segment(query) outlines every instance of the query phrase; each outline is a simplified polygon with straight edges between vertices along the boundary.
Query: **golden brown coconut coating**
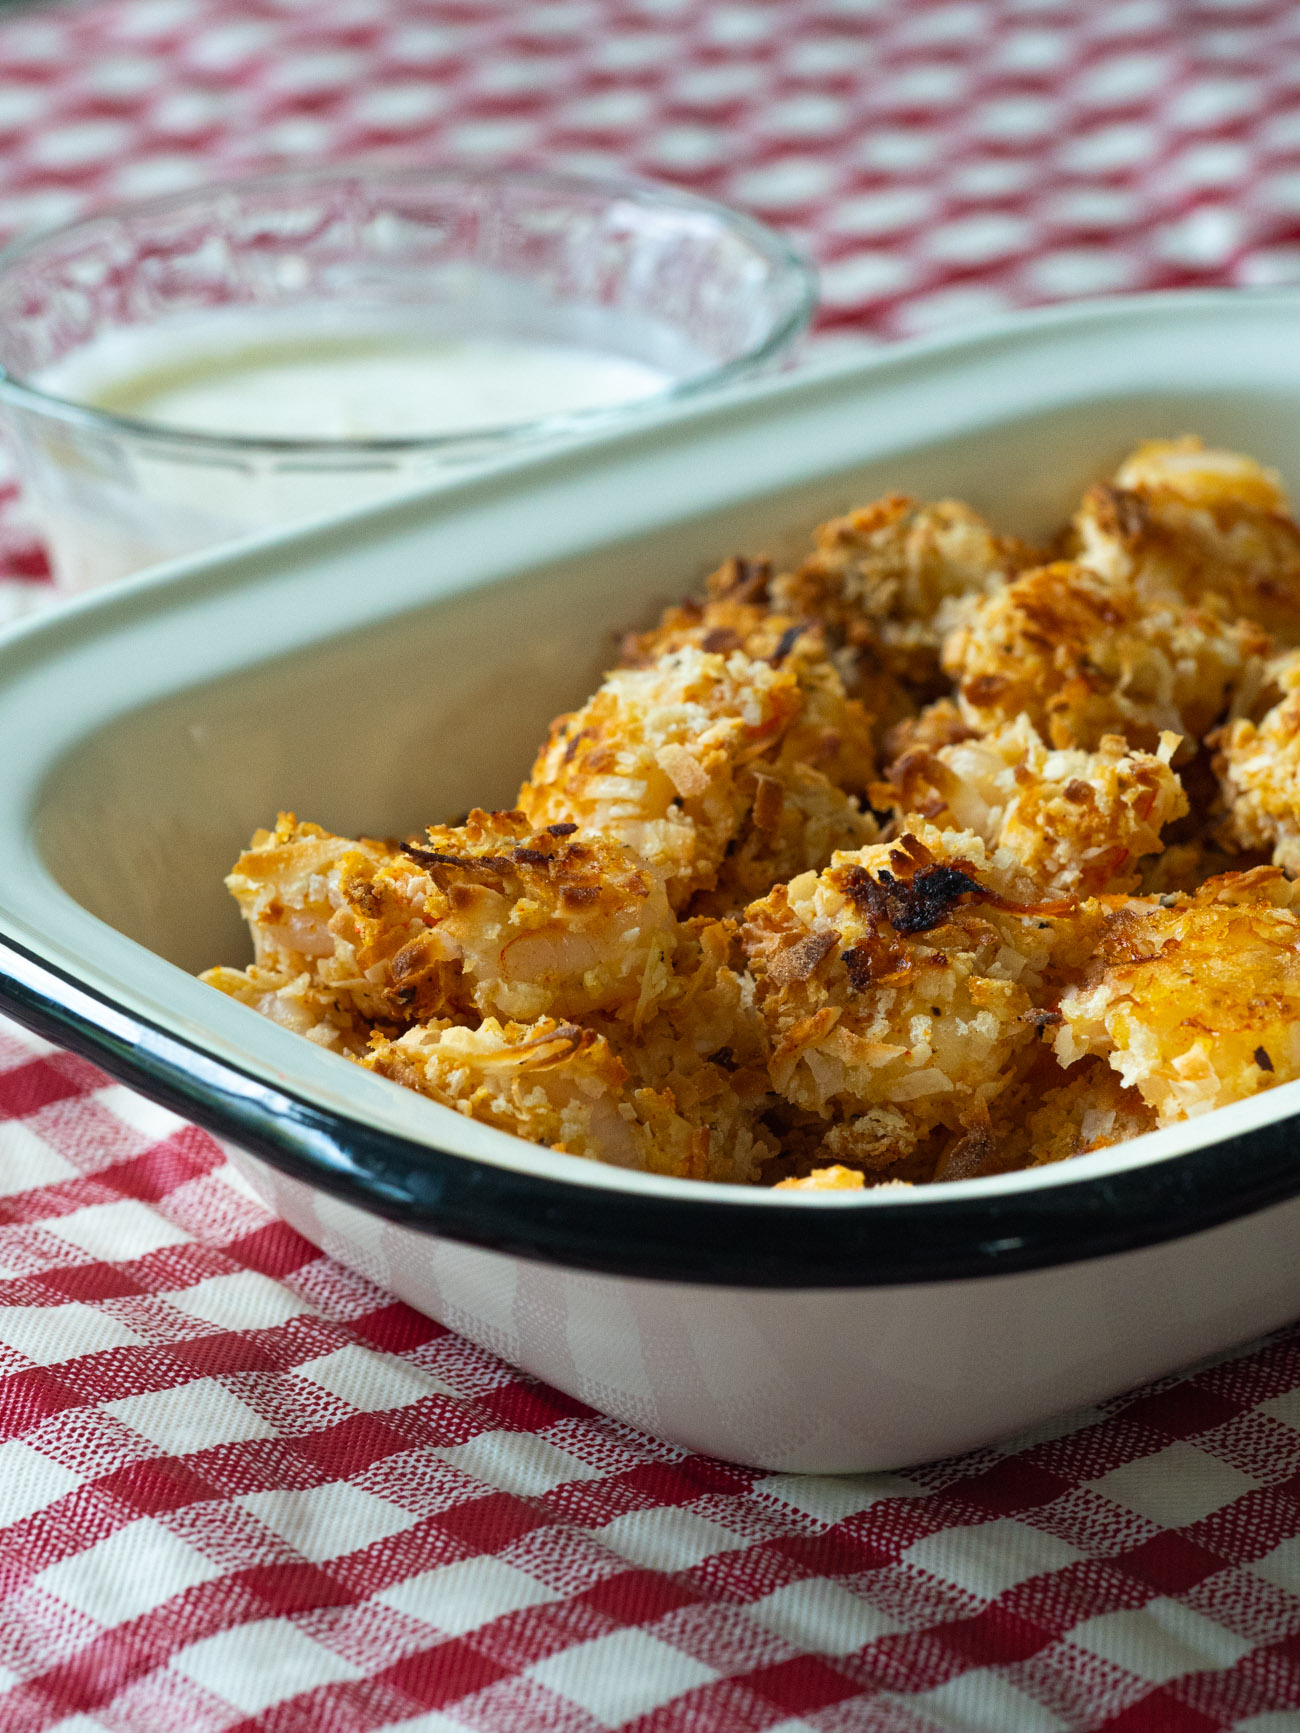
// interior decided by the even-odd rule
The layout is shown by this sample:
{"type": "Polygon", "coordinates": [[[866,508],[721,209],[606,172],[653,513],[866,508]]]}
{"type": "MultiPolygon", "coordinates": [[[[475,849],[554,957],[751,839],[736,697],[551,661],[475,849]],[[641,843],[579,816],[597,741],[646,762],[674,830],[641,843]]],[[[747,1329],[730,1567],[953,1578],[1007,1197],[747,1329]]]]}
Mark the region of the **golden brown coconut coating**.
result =
{"type": "Polygon", "coordinates": [[[736,652],[795,674],[804,706],[781,737],[779,759],[815,769],[848,794],[861,794],[875,774],[874,713],[857,698],[849,698],[821,622],[777,609],[771,603],[767,561],[730,560],[709,578],[704,601],[688,601],[666,612],[653,632],[630,635],[624,642],[627,664],[643,668],[666,653],[688,647],[728,656],[736,652]]]}
{"type": "Polygon", "coordinates": [[[1212,878],[1231,873],[1248,871],[1256,866],[1269,864],[1271,857],[1269,850],[1230,849],[1219,845],[1212,833],[1187,841],[1170,843],[1160,855],[1146,857],[1141,863],[1140,881],[1135,893],[1143,897],[1157,897],[1175,893],[1191,893],[1212,878]]]}
{"type": "Polygon", "coordinates": [[[1209,1111],[1300,1075],[1300,890],[1275,866],[1210,880],[1191,895],[1158,899],[1109,899],[1099,906],[1100,922],[1094,956],[1060,999],[1061,1024],[1053,1038],[1057,1059],[1067,1067],[1087,1053],[1105,1057],[1127,1087],[1137,1089],[1163,1124],[1209,1111]]]}
{"type": "Polygon", "coordinates": [[[1143,443],[1121,466],[1112,482],[1091,488],[1073,522],[1072,543],[1077,558],[1117,586],[1133,589],[1146,602],[1181,600],[1230,620],[1247,616],[1287,645],[1300,642],[1300,536],[1276,472],[1241,454],[1206,448],[1198,438],[1143,443]]]}
{"type": "Polygon", "coordinates": [[[259,829],[225,881],[251,930],[256,961],[261,967],[290,976],[314,971],[321,962],[334,956],[336,943],[329,924],[343,903],[340,883],[359,872],[367,874],[393,857],[393,845],[372,839],[355,840],[332,835],[316,825],[298,821],[293,813],[280,813],[273,831],[259,829]]]}
{"type": "Polygon", "coordinates": [[[332,836],[289,815],[256,836],[228,881],[254,933],[255,963],[203,978],[268,1018],[464,1114],[553,1149],[652,1173],[821,1191],[972,1178],[1075,1157],[1300,1076],[1300,890],[1280,868],[1300,873],[1300,646],[1300,606],[1300,538],[1275,475],[1249,459],[1182,440],[1148,442],[1085,498],[1051,565],[959,504],[890,497],[825,525],[799,569],[774,578],[765,562],[729,561],[692,600],[624,643],[624,662],[580,711],[557,720],[512,813],[480,813],[402,844],[332,836]],[[875,734],[891,760],[887,782],[876,781],[875,734]],[[883,842],[868,802],[895,812],[883,842]]]}
{"type": "Polygon", "coordinates": [[[473,1012],[531,1020],[547,1014],[568,1017],[640,1003],[655,966],[675,944],[676,926],[659,876],[616,841],[575,834],[569,825],[535,833],[520,813],[473,812],[462,827],[431,827],[418,845],[351,844],[283,814],[275,832],[259,832],[228,881],[252,928],[259,965],[293,977],[304,974],[344,1012],[377,1022],[400,1023],[473,1012]]]}
{"type": "Polygon", "coordinates": [[[690,648],[730,657],[734,652],[792,673],[799,685],[803,706],[781,738],[780,757],[820,771],[837,787],[854,794],[864,792],[874,773],[873,714],[856,698],[848,698],[820,622],[776,609],[769,600],[770,574],[768,563],[731,560],[708,578],[706,597],[667,608],[658,626],[647,632],[628,634],[623,643],[623,665],[646,669],[672,652],[690,648]]]}
{"type": "Polygon", "coordinates": [[[621,665],[631,667],[647,667],[669,652],[690,647],[726,656],[739,649],[747,657],[771,661],[779,667],[800,638],[817,631],[817,623],[774,608],[770,597],[771,562],[732,558],[707,578],[704,596],[686,598],[665,608],[657,624],[648,630],[627,632],[621,644],[621,665]]]}
{"type": "Polygon", "coordinates": [[[754,792],[747,810],[718,869],[715,888],[697,893],[690,906],[692,913],[719,915],[740,911],[775,885],[809,870],[816,871],[828,864],[835,852],[860,848],[875,840],[880,829],[872,813],[838,790],[825,776],[794,761],[752,769],[754,792]]]}
{"type": "Polygon", "coordinates": [[[950,697],[941,697],[931,702],[914,715],[904,718],[885,731],[881,740],[882,754],[887,766],[916,749],[929,752],[970,739],[978,738],[981,731],[966,718],[958,701],[950,697]]]}
{"type": "Polygon", "coordinates": [[[329,1050],[360,1056],[366,1051],[373,1024],[354,1010],[342,996],[319,985],[307,970],[298,973],[253,965],[241,970],[219,965],[204,972],[200,979],[271,1020],[329,1050]]]}
{"type": "Polygon", "coordinates": [[[1103,736],[1097,751],[1047,749],[1026,717],[985,736],[942,746],[934,751],[912,750],[890,766],[890,781],[873,791],[873,805],[894,805],[903,824],[909,814],[920,814],[940,828],[975,832],[990,850],[1007,849],[1030,880],[1048,895],[1081,897],[1135,888],[1140,858],[1162,851],[1162,827],[1188,812],[1187,798],[1170,764],[1178,737],[1165,735],[1155,755],[1131,750],[1120,736],[1103,736]]]}
{"type": "Polygon", "coordinates": [[[1011,1079],[1017,1058],[1038,1033],[1026,1016],[1038,1001],[1050,954],[1053,920],[1068,904],[1041,905],[1035,890],[1006,858],[990,857],[979,837],[919,824],[899,841],[841,856],[821,875],[806,874],[750,907],[743,937],[772,1046],[769,1069],[774,1089],[797,1109],[846,1122],[867,1121],[856,1133],[893,1161],[907,1156],[935,1129],[964,1132],[972,1111],[988,1105],[1011,1079]]]}
{"type": "Polygon", "coordinates": [[[1102,1064],[1084,1062],[1066,1074],[1066,1080],[1047,1090],[1032,1107],[1025,1122],[1027,1132],[1026,1165],[1041,1166],[1123,1143],[1156,1128],[1156,1115],[1136,1090],[1125,1087],[1117,1073],[1102,1064]]]}
{"type": "Polygon", "coordinates": [[[824,524],[816,531],[814,551],[797,570],[772,580],[772,604],[786,615],[818,619],[834,646],[843,645],[857,660],[857,674],[850,684],[889,724],[943,689],[938,660],[947,604],[958,598],[987,593],[1041,557],[1016,539],[998,536],[978,514],[956,501],[924,503],[898,493],[824,524]]]}
{"type": "Polygon", "coordinates": [[[747,1183],[757,1178],[758,1164],[771,1155],[771,1144],[753,1130],[747,1112],[721,1087],[712,1094],[706,1111],[685,1118],[672,1091],[639,1086],[606,1040],[592,1029],[547,1018],[527,1025],[487,1018],[475,1029],[433,1022],[415,1026],[393,1041],[377,1035],[364,1064],[371,1070],[480,1121],[556,1150],[619,1166],[677,1177],[747,1183]]]}
{"type": "Polygon", "coordinates": [[[958,683],[961,711],[969,726],[983,734],[1024,714],[1051,745],[1096,750],[1105,734],[1120,734],[1132,745],[1153,752],[1166,731],[1187,738],[1186,752],[1216,723],[1239,688],[1259,681],[1271,646],[1266,634],[1248,620],[1226,622],[1214,614],[1178,603],[1148,604],[1077,563],[1058,562],[1029,572],[970,609],[944,642],[944,666],[958,683]]]}
{"type": "Polygon", "coordinates": [[[1215,762],[1228,815],[1227,837],[1244,849],[1271,849],[1274,862],[1293,874],[1300,874],[1300,654],[1299,650],[1280,657],[1270,669],[1272,690],[1281,694],[1257,722],[1243,717],[1227,722],[1212,742],[1219,747],[1215,762]]]}
{"type": "MultiPolygon", "coordinates": [[[[990,1150],[977,1172],[1003,1172],[1065,1160],[1126,1141],[1156,1128],[1156,1115],[1135,1089],[1126,1088],[1117,1074],[1101,1059],[1091,1055],[1064,1071],[1056,1061],[1050,1045],[1039,1044],[1013,1084],[997,1100],[992,1108],[990,1150]]],[[[1043,1018],[1048,1033],[1052,1025],[1046,1014],[1043,1018]]]]}
{"type": "Polygon", "coordinates": [[[872,773],[868,723],[860,707],[846,700],[838,678],[823,656],[790,656],[782,667],[733,651],[726,657],[689,646],[667,651],[646,667],[614,670],[585,709],[557,720],[518,801],[537,827],[567,820],[624,843],[664,875],[673,907],[683,910],[697,893],[715,891],[729,853],[738,856],[735,891],[720,893],[723,906],[738,901],[754,881],[768,887],[791,862],[828,858],[819,851],[875,833],[872,821],[832,777],[864,787],[872,773]]]}
{"type": "Polygon", "coordinates": [[[729,658],[688,647],[668,654],[645,668],[614,670],[582,711],[558,718],[519,796],[519,805],[536,827],[569,820],[594,833],[617,838],[664,874],[674,907],[682,907],[696,890],[710,888],[748,802],[737,781],[745,770],[773,747],[803,707],[796,676],[733,651],[729,658]]]}
{"type": "Polygon", "coordinates": [[[677,1112],[724,1143],[741,1132],[745,1151],[762,1146],[764,1160],[776,1147],[757,1124],[757,1116],[772,1100],[767,1068],[768,1044],[767,1028],[757,1008],[753,981],[746,970],[735,921],[700,917],[683,924],[675,953],[655,987],[653,1012],[642,1017],[623,1011],[587,1018],[588,1025],[604,1035],[636,1084],[672,1098],[677,1112]]]}

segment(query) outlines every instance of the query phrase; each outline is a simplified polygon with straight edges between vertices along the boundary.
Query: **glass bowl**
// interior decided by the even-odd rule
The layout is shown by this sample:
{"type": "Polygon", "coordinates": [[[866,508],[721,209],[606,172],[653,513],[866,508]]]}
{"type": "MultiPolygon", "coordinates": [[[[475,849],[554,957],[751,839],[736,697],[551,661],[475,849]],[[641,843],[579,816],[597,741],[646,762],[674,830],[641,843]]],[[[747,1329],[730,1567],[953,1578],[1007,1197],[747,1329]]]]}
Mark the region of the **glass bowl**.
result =
{"type": "Polygon", "coordinates": [[[0,406],[30,503],[50,546],[57,583],[74,591],[261,528],[303,519],[445,477],[538,440],[598,426],[639,406],[698,394],[772,366],[805,329],[816,301],[812,272],[782,238],[745,216],[681,191],[640,182],[545,173],[443,170],[329,169],[252,178],[118,207],[0,252],[0,406]],[[253,318],[264,341],[320,344],[416,341],[449,347],[541,345],[622,362],[629,395],[552,410],[427,431],[368,425],[364,437],[212,431],[151,418],[86,387],[98,357],[128,355],[133,342],[150,356],[218,355],[246,340],[253,318]]]}

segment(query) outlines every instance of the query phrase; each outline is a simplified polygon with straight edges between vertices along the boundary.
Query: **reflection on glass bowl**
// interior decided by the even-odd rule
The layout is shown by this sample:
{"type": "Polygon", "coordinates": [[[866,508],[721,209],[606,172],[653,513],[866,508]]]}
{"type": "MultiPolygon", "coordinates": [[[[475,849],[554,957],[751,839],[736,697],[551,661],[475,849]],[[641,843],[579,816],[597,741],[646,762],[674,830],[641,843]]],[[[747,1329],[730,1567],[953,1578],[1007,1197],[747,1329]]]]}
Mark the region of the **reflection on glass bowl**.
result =
{"type": "Polygon", "coordinates": [[[262,177],[143,202],[78,222],[0,254],[0,407],[61,585],[80,590],[196,548],[437,480],[540,439],[597,426],[634,408],[714,389],[774,364],[805,329],[816,298],[811,272],[782,239],[751,219],[677,190],[631,181],[507,172],[339,169],[262,177]]]}

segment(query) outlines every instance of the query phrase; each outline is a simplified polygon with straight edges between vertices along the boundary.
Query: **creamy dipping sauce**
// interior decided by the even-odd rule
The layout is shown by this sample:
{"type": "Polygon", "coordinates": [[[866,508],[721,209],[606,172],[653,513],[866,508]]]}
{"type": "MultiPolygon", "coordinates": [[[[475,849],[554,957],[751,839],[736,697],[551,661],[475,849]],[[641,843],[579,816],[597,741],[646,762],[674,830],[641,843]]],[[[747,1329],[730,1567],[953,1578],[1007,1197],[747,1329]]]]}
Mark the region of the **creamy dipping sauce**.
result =
{"type": "Polygon", "coordinates": [[[253,341],[219,352],[199,346],[186,351],[175,334],[152,344],[131,332],[99,340],[38,377],[39,388],[119,415],[195,432],[264,438],[352,440],[443,435],[502,427],[563,413],[635,401],[662,392],[671,376],[634,359],[573,346],[502,337],[445,337],[347,335],[253,341]]]}
{"type": "Polygon", "coordinates": [[[436,329],[419,309],[343,313],[329,306],[286,309],[217,308],[158,323],[109,330],[32,377],[31,384],[56,397],[153,425],[157,435],[53,425],[29,454],[39,482],[33,493],[61,585],[82,590],[157,562],[266,528],[309,519],[454,477],[515,446],[493,440],[493,429],[530,428],[552,416],[630,405],[656,397],[706,364],[656,327],[635,327],[603,310],[587,310],[576,327],[502,334],[436,329]],[[321,441],[315,452],[193,445],[166,437],[171,433],[272,440],[321,441]],[[424,439],[448,442],[350,452],[346,441],[424,439]]]}

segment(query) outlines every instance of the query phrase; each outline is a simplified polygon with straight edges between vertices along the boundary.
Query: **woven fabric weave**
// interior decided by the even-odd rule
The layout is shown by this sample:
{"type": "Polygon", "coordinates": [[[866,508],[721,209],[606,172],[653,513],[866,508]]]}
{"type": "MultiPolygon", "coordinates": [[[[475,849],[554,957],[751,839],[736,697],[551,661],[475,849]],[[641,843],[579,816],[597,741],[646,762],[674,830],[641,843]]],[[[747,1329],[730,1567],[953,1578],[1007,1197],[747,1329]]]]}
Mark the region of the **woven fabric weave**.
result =
{"type": "Polygon", "coordinates": [[[748,1733],[1238,1729],[1282,1733],[1300,1702],[1300,1332],[1047,1426],[1036,1436],[902,1473],[844,1478],[766,1474],[684,1454],[537,1384],[328,1259],[251,1198],[214,1140],[66,1055],[0,1026],[0,1721],[7,1733],[358,1732],[403,1727],[414,1733],[738,1729],[748,1733]]]}

